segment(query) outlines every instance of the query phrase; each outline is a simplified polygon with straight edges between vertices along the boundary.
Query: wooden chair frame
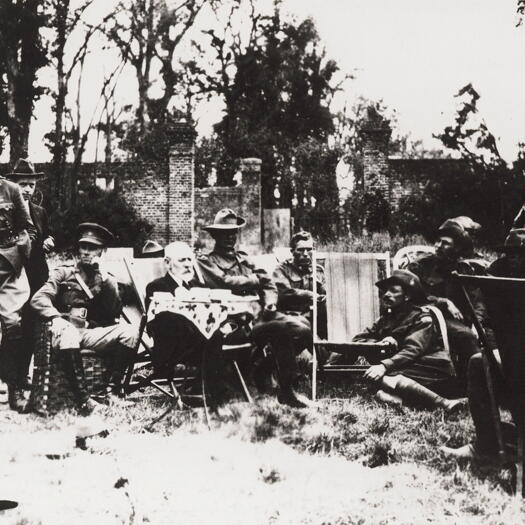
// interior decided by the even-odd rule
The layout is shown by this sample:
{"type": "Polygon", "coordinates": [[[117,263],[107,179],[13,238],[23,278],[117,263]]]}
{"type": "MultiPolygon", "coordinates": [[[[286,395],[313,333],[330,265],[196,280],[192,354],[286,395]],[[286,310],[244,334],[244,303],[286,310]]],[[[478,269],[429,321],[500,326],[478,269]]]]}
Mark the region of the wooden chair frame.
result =
{"type": "MultiPolygon", "coordinates": [[[[345,365],[319,366],[317,355],[316,346],[325,345],[336,346],[342,350],[365,350],[367,349],[380,350],[384,347],[375,343],[350,343],[351,338],[367,326],[361,326],[357,327],[354,333],[349,335],[344,341],[339,340],[335,341],[330,339],[330,335],[328,335],[327,340],[323,340],[318,337],[318,325],[317,289],[314,284],[313,311],[313,349],[312,372],[312,399],[316,400],[317,394],[317,377],[318,371],[325,372],[343,372],[362,375],[369,366],[363,365],[345,365]]],[[[385,268],[384,278],[390,276],[390,256],[389,252],[379,253],[362,253],[358,254],[342,253],[314,252],[312,261],[313,275],[313,282],[317,283],[317,266],[319,261],[334,258],[350,255],[354,255],[357,260],[361,259],[369,261],[372,260],[378,264],[383,261],[385,268]]],[[[379,314],[379,296],[371,298],[376,303],[377,313],[376,318],[379,314]]],[[[375,282],[373,282],[371,287],[375,287],[375,282]]],[[[372,288],[375,295],[375,288],[372,288]]]]}

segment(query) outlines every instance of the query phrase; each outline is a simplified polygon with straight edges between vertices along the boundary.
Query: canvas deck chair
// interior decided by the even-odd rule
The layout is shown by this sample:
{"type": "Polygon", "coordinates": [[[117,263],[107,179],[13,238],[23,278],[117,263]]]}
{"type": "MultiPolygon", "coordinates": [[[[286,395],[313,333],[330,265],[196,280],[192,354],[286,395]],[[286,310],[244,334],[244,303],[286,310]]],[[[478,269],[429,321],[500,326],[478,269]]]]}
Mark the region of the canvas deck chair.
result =
{"type": "Polygon", "coordinates": [[[525,496],[523,491],[524,479],[525,397],[525,279],[501,278],[482,276],[473,276],[457,275],[467,301],[481,345],[485,375],[490,397],[492,418],[497,438],[500,458],[505,461],[505,451],[499,406],[495,395],[494,382],[497,375],[503,375],[505,395],[514,422],[517,428],[517,478],[516,494],[525,496]],[[501,359],[501,367],[490,348],[482,323],[476,317],[469,295],[469,289],[481,289],[485,302],[501,359]]]}
{"type": "Polygon", "coordinates": [[[380,351],[382,346],[375,343],[350,343],[353,337],[371,325],[380,315],[379,293],[375,283],[380,279],[390,276],[390,262],[389,253],[328,253],[314,252],[313,259],[314,282],[316,282],[316,273],[319,264],[324,267],[326,285],[327,339],[321,339],[318,334],[317,291],[314,286],[313,315],[313,337],[314,343],[312,368],[312,397],[315,401],[317,394],[317,376],[318,370],[322,372],[342,372],[362,374],[368,367],[361,365],[319,365],[318,351],[323,345],[327,350],[331,348],[340,353],[347,351],[360,350],[366,353],[366,349],[380,351]]]}
{"type": "MultiPolygon", "coordinates": [[[[137,350],[134,364],[128,370],[124,382],[125,393],[131,393],[149,386],[155,388],[175,401],[179,402],[181,398],[178,389],[189,382],[198,379],[193,375],[183,375],[166,380],[152,377],[151,353],[154,342],[148,336],[145,330],[147,321],[146,300],[146,287],[149,282],[165,274],[164,258],[153,259],[126,259],[125,263],[128,270],[131,283],[137,298],[137,305],[134,310],[128,307],[128,316],[138,320],[140,331],[140,345],[137,350]],[[146,375],[137,375],[137,369],[141,369],[146,375]]],[[[224,355],[231,362],[246,401],[252,402],[252,398],[238,364],[237,359],[241,353],[251,349],[251,343],[241,344],[223,344],[222,349],[224,355]]],[[[199,268],[195,264],[195,271],[198,279],[203,280],[199,268]]],[[[205,378],[203,377],[202,388],[203,394],[197,397],[205,396],[205,378]]]]}

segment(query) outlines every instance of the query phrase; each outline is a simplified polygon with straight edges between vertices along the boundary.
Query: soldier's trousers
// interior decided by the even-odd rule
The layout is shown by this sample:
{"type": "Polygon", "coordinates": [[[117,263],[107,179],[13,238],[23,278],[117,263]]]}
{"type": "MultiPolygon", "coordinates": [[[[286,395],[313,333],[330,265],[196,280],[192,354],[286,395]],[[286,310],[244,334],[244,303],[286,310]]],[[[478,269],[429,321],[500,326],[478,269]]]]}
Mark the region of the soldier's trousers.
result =
{"type": "Polygon", "coordinates": [[[7,260],[0,256],[0,315],[2,342],[0,348],[0,379],[13,386],[17,386],[23,374],[21,362],[21,352],[23,351],[21,321],[22,308],[29,298],[30,288],[24,268],[18,277],[7,260]]]}
{"type": "MultiPolygon", "coordinates": [[[[477,353],[469,359],[467,375],[467,391],[470,410],[476,433],[475,447],[477,452],[481,455],[494,455],[498,452],[498,447],[495,429],[491,413],[489,391],[483,365],[481,353],[477,353]]],[[[502,423],[503,436],[507,452],[514,452],[516,444],[516,429],[514,425],[510,423],[502,423]]],[[[501,377],[496,377],[494,383],[495,394],[498,402],[505,402],[502,389],[503,381],[501,377]]]]}
{"type": "Polygon", "coordinates": [[[451,358],[454,364],[459,382],[465,387],[467,379],[467,366],[470,358],[481,351],[476,338],[472,330],[460,321],[453,319],[446,319],[446,325],[450,348],[451,358]]]}
{"type": "Polygon", "coordinates": [[[303,316],[290,316],[277,312],[274,319],[266,321],[260,321],[253,326],[252,339],[258,347],[262,347],[268,344],[276,362],[280,387],[283,389],[291,388],[297,376],[297,368],[296,355],[305,348],[310,348],[312,340],[312,334],[310,324],[303,316]]]}

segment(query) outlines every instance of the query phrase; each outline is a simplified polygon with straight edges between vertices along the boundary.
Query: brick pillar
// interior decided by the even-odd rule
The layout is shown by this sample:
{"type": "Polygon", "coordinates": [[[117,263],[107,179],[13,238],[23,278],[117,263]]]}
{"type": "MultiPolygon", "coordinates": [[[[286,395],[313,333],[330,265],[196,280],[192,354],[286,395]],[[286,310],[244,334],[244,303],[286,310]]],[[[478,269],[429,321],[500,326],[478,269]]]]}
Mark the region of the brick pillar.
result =
{"type": "Polygon", "coordinates": [[[167,222],[166,238],[168,242],[178,240],[192,243],[194,235],[194,149],[195,131],[192,125],[182,120],[172,125],[171,132],[173,144],[170,150],[169,160],[167,222]]]}
{"type": "Polygon", "coordinates": [[[262,246],[262,221],[261,198],[261,160],[257,158],[245,158],[240,160],[240,170],[242,174],[241,208],[239,212],[247,221],[246,226],[241,230],[240,243],[255,250],[262,246]]]}
{"type": "Polygon", "coordinates": [[[392,131],[389,124],[373,107],[369,107],[367,111],[367,120],[364,122],[359,131],[363,141],[363,181],[365,188],[371,189],[375,187],[380,189],[383,193],[386,199],[390,199],[389,169],[388,160],[389,142],[392,131]]]}

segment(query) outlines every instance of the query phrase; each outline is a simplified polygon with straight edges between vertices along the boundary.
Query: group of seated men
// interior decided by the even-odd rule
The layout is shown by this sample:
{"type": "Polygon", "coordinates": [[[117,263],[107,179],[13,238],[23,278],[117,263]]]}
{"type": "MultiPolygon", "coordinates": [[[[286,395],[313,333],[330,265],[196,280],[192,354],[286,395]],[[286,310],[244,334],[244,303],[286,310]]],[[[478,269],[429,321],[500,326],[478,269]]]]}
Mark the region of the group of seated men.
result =
{"type": "MultiPolygon", "coordinates": [[[[511,230],[501,250],[505,254],[489,267],[474,251],[470,231],[477,225],[464,217],[448,220],[437,230],[435,252],[410,263],[406,270],[395,270],[391,276],[376,283],[381,295],[382,315],[373,326],[355,337],[355,341],[376,341],[390,349],[388,355],[370,359],[370,366],[363,376],[377,386],[377,398],[389,403],[425,405],[451,411],[458,407],[460,391],[467,392],[478,435],[476,445],[462,448],[458,455],[492,454],[495,444],[487,435],[486,400],[480,393],[480,348],[471,328],[473,315],[452,273],[525,277],[525,229],[511,230]],[[451,349],[446,347],[436,309],[441,311],[451,349]]],[[[34,224],[17,185],[2,179],[0,190],[6,205],[0,210],[8,227],[0,245],[0,277],[4,280],[0,292],[0,315],[5,333],[0,356],[0,376],[9,386],[9,402],[12,409],[22,411],[24,407],[22,390],[28,367],[27,350],[22,351],[20,328],[23,308],[30,311],[29,317],[49,321],[53,347],[59,349],[65,365],[77,379],[73,386],[81,410],[91,411],[96,403],[86,394],[80,349],[87,348],[110,354],[112,365],[110,388],[116,395],[121,393],[123,374],[138,343],[138,326],[117,322],[122,308],[116,280],[104,270],[99,260],[114,236],[105,227],[92,223],[78,225],[76,262],[59,267],[29,291],[23,275],[24,263],[12,257],[13,246],[21,254],[22,241],[46,248],[46,233],[35,234],[34,224]]],[[[292,257],[279,265],[272,275],[254,265],[246,254],[236,249],[238,234],[246,221],[232,209],[222,209],[205,229],[215,241],[214,250],[195,259],[192,249],[186,243],[176,242],[165,247],[166,275],[148,284],[146,292],[148,305],[155,292],[174,293],[177,288],[205,287],[229,290],[238,295],[257,295],[263,308],[247,334],[255,348],[270,352],[271,361],[254,358],[253,375],[256,383],[261,362],[271,363],[278,383],[278,401],[301,409],[311,403],[296,391],[298,372],[297,355],[313,351],[312,322],[312,302],[317,296],[318,336],[327,336],[323,268],[312,269],[313,238],[308,232],[297,232],[291,240],[292,257]]],[[[162,377],[171,376],[177,363],[194,361],[202,351],[206,351],[215,371],[221,370],[220,351],[224,336],[219,330],[209,339],[205,338],[188,319],[174,312],[162,312],[149,323],[148,330],[154,341],[152,356],[155,373],[162,377]]],[[[476,317],[489,325],[482,296],[472,289],[471,299],[476,317]]],[[[335,364],[349,358],[334,353],[319,357],[335,364]]],[[[39,175],[30,167],[18,174],[30,179],[39,175]]],[[[211,383],[221,382],[217,372],[211,383]]]]}

